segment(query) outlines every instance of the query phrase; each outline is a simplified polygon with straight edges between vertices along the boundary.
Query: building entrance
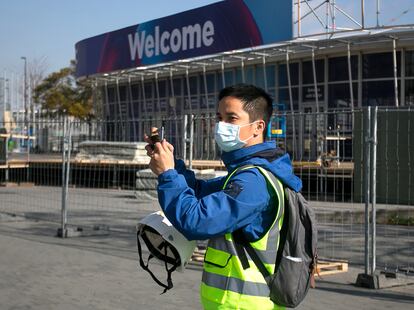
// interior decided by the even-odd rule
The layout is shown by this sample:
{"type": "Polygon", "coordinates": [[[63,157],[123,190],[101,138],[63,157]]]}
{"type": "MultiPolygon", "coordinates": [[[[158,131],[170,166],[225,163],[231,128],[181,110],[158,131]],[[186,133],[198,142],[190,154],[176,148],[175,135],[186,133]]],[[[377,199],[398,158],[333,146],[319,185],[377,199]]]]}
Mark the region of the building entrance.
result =
{"type": "Polygon", "coordinates": [[[299,125],[300,127],[299,134],[301,158],[306,161],[313,161],[317,159],[319,155],[323,152],[323,147],[324,125],[325,121],[324,114],[324,108],[319,103],[319,112],[317,111],[315,103],[307,103],[302,105],[301,113],[301,117],[299,125]]]}

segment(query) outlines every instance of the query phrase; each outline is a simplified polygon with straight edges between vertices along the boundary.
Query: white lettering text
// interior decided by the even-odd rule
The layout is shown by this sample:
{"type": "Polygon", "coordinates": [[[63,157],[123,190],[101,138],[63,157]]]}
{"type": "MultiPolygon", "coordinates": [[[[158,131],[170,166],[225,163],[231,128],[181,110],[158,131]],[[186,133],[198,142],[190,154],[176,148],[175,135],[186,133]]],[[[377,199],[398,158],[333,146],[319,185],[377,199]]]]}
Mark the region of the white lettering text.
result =
{"type": "Polygon", "coordinates": [[[141,32],[137,32],[133,34],[128,34],[128,38],[129,44],[131,61],[135,61],[136,58],[142,59],[144,55],[148,58],[160,55],[158,54],[166,55],[171,52],[176,53],[182,51],[211,46],[214,42],[215,31],[213,21],[208,20],[203,24],[201,25],[197,23],[193,25],[188,25],[181,28],[182,29],[176,28],[171,31],[160,31],[160,27],[156,26],[154,29],[154,33],[149,33],[147,34],[145,30],[141,32]]]}

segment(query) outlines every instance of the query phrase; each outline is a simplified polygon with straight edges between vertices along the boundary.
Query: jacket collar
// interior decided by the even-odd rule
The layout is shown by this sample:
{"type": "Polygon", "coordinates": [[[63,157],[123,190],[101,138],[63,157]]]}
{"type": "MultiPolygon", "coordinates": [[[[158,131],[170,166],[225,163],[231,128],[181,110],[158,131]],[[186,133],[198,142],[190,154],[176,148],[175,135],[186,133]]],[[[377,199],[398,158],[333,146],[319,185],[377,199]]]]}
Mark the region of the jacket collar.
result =
{"type": "Polygon", "coordinates": [[[262,143],[256,144],[251,146],[228,152],[223,152],[221,156],[223,162],[228,170],[229,171],[233,170],[233,169],[241,164],[248,159],[252,157],[256,154],[268,150],[272,150],[276,149],[276,145],[275,141],[270,141],[262,143]]]}

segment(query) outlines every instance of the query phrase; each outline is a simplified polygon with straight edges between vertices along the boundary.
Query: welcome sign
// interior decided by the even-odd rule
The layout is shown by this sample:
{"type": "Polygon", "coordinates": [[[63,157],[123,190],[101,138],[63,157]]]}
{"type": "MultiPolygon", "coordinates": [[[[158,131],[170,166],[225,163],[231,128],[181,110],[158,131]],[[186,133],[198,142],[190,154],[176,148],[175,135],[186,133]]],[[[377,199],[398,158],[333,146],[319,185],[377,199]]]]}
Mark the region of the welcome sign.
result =
{"type": "Polygon", "coordinates": [[[162,55],[166,55],[170,53],[176,53],[194,49],[211,46],[214,42],[214,24],[208,19],[202,26],[198,23],[191,25],[185,26],[180,29],[176,28],[170,32],[166,29],[160,36],[160,27],[156,25],[154,34],[147,34],[145,30],[140,32],[136,31],[134,35],[129,34],[128,37],[130,51],[131,61],[135,61],[136,57],[140,59],[148,59],[154,56],[162,55]]]}
{"type": "Polygon", "coordinates": [[[83,40],[76,44],[76,58],[77,62],[76,75],[79,77],[102,73],[184,59],[278,42],[292,38],[292,2],[283,0],[268,1],[264,0],[227,0],[162,18],[107,33],[83,40]]]}

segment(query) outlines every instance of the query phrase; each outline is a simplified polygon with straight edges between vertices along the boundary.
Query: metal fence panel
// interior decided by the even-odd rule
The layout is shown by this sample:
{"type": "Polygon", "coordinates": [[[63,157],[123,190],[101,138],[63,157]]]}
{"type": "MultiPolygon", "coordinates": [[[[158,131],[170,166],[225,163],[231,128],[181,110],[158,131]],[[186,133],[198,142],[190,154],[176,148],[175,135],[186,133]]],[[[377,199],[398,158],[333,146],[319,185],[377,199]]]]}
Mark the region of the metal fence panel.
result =
{"type": "MultiPolygon", "coordinates": [[[[186,159],[187,164],[198,170],[207,169],[225,170],[220,158],[220,151],[214,141],[215,114],[192,116],[155,117],[121,122],[99,121],[82,122],[70,121],[70,131],[64,129],[63,121],[42,121],[26,124],[1,124],[11,136],[3,140],[3,146],[7,145],[7,162],[0,165],[0,182],[9,185],[0,187],[0,212],[19,214],[57,222],[61,222],[63,172],[65,167],[62,162],[64,152],[70,150],[67,196],[67,224],[77,227],[103,227],[120,230],[134,230],[137,218],[158,209],[155,191],[156,179],[148,170],[148,159],[144,151],[143,135],[150,132],[151,127],[164,126],[166,139],[174,145],[176,157],[186,159]],[[27,139],[27,127],[34,139],[27,139]],[[70,142],[65,149],[64,143],[70,135],[70,142]]],[[[319,224],[319,256],[334,260],[346,260],[353,264],[364,264],[366,248],[365,236],[366,230],[366,213],[371,218],[371,207],[366,211],[366,157],[364,153],[367,143],[373,144],[366,132],[367,121],[363,110],[322,112],[277,113],[272,128],[276,134],[271,139],[276,141],[277,145],[291,155],[295,172],[303,181],[303,194],[315,208],[319,224]]],[[[414,247],[413,240],[413,204],[414,192],[413,165],[414,129],[413,110],[409,108],[394,109],[378,109],[376,177],[373,182],[377,185],[376,206],[376,262],[379,269],[404,270],[413,268],[414,247]]]]}
{"type": "Polygon", "coordinates": [[[62,187],[61,168],[62,159],[61,148],[63,133],[63,122],[45,120],[36,122],[9,122],[0,124],[0,128],[3,128],[2,138],[5,148],[5,158],[0,170],[0,182],[4,186],[0,186],[0,212],[26,216],[31,218],[42,219],[55,222],[60,220],[60,207],[62,187]]]}

